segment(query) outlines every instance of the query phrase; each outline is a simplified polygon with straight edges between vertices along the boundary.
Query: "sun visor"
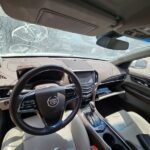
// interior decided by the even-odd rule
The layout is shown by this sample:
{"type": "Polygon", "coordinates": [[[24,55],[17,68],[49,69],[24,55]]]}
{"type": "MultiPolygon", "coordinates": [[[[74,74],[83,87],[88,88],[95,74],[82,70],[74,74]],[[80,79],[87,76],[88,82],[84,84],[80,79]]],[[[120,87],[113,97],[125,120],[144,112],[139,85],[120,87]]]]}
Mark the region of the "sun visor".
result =
{"type": "Polygon", "coordinates": [[[43,24],[42,25],[53,27],[51,28],[56,28],[66,30],[72,32],[74,32],[84,34],[91,32],[91,31],[96,29],[97,27],[97,26],[84,21],[79,20],[75,18],[70,17],[56,12],[44,9],[40,12],[38,19],[37,20],[38,25],[39,24],[43,24]]]}
{"type": "Polygon", "coordinates": [[[10,16],[17,19],[46,26],[72,32],[88,35],[97,35],[105,33],[112,30],[112,26],[116,25],[116,18],[110,14],[96,8],[88,4],[83,1],[79,0],[41,0],[1,0],[1,4],[4,11],[10,16]]]}

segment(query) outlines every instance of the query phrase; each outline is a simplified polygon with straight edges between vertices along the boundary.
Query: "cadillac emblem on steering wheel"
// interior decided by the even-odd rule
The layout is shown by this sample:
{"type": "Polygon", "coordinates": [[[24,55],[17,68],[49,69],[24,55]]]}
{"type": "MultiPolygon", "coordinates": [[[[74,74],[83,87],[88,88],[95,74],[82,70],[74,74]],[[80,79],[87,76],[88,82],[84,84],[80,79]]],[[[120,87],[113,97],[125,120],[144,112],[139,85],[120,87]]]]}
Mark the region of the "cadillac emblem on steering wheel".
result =
{"type": "Polygon", "coordinates": [[[53,107],[57,106],[57,105],[59,102],[59,100],[57,96],[55,96],[48,98],[47,103],[47,104],[49,107],[53,107]]]}

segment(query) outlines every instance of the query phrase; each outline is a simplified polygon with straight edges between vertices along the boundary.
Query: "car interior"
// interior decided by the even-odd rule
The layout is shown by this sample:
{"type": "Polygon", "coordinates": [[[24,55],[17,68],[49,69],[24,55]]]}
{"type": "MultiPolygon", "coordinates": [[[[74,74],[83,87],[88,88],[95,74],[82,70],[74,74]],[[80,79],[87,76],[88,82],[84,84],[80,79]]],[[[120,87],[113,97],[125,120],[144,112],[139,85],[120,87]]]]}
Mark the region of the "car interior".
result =
{"type": "Polygon", "coordinates": [[[150,150],[150,0],[41,0],[0,0],[0,85],[0,142],[1,150],[150,150]]]}

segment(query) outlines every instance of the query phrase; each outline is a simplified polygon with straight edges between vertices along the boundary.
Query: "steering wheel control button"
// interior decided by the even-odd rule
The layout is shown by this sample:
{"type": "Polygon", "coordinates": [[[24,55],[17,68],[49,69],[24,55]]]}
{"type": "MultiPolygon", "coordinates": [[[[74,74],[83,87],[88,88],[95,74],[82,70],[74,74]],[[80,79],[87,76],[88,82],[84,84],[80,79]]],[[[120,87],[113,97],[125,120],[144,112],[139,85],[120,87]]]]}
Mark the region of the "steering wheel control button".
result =
{"type": "Polygon", "coordinates": [[[56,96],[55,96],[48,98],[47,103],[47,105],[50,107],[56,107],[57,106],[59,102],[59,98],[56,96]]]}
{"type": "Polygon", "coordinates": [[[21,103],[21,107],[19,108],[26,109],[35,108],[36,107],[35,102],[34,100],[27,100],[29,101],[24,101],[21,103]]]}
{"type": "Polygon", "coordinates": [[[18,110],[18,112],[25,113],[31,112],[35,112],[37,108],[36,105],[34,98],[35,100],[35,93],[33,92],[29,93],[28,93],[22,96],[20,96],[20,100],[22,101],[18,110]]]}

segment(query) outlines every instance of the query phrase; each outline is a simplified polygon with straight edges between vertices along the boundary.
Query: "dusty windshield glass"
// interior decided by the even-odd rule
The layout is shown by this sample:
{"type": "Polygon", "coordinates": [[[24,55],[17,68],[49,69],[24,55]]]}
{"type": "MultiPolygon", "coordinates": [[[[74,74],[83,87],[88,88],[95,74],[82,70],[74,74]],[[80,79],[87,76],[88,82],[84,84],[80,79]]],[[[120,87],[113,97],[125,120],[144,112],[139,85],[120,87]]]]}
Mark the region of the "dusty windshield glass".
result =
{"type": "Polygon", "coordinates": [[[133,39],[126,37],[121,37],[125,40],[129,41],[130,45],[128,50],[124,51],[118,50],[112,50],[101,47],[97,45],[96,44],[96,37],[82,35],[50,28],[45,27],[24,22],[13,19],[9,17],[4,13],[3,13],[1,9],[0,14],[0,57],[9,56],[58,56],[79,57],[90,58],[107,60],[111,60],[117,58],[130,52],[133,52],[137,50],[141,50],[142,47],[150,46],[149,42],[145,42],[133,39]]]}

